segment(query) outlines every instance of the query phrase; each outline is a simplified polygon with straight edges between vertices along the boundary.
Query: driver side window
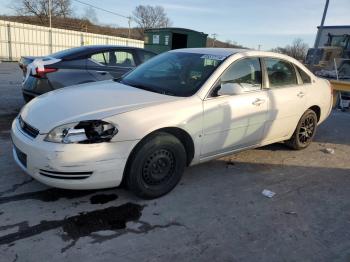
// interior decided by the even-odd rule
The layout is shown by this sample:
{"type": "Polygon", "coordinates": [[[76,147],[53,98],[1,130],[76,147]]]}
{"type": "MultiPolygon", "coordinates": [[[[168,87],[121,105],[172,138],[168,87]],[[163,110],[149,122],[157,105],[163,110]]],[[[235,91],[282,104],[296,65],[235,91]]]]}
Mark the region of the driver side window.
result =
{"type": "Polygon", "coordinates": [[[233,63],[223,74],[220,79],[220,85],[227,83],[231,83],[236,85],[240,87],[242,92],[243,93],[261,90],[262,86],[262,76],[260,62],[259,58],[245,58],[240,60],[233,63]]]}

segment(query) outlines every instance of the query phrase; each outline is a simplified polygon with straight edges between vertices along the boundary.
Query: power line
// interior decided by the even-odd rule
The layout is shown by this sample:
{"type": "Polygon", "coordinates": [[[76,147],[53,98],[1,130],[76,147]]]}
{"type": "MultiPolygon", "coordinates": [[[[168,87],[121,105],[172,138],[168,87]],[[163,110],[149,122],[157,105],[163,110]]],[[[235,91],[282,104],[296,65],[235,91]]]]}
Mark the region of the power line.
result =
{"type": "Polygon", "coordinates": [[[72,0],[74,1],[84,5],[89,6],[96,9],[106,12],[107,12],[114,15],[125,18],[129,20],[131,20],[131,17],[130,16],[126,16],[112,11],[104,9],[100,7],[95,6],[91,4],[83,2],[84,1],[76,0],[72,0]]]}
{"type": "Polygon", "coordinates": [[[126,16],[109,10],[103,9],[105,8],[98,7],[88,3],[82,2],[84,1],[76,0],[72,0],[79,3],[96,9],[99,10],[115,15],[120,17],[128,19],[128,38],[130,38],[131,34],[131,21],[133,20],[131,16],[126,16]]]}

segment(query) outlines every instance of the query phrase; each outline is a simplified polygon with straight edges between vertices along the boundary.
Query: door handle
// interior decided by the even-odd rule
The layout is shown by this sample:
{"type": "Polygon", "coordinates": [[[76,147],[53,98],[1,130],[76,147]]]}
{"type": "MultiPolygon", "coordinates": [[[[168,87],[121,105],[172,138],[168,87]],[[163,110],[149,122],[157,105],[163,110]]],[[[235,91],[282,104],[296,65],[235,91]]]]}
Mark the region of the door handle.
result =
{"type": "Polygon", "coordinates": [[[105,75],[109,72],[105,71],[97,71],[95,72],[102,75],[105,75]]]}
{"type": "Polygon", "coordinates": [[[300,91],[297,95],[297,96],[301,98],[305,96],[305,93],[304,93],[300,91]]]}
{"type": "Polygon", "coordinates": [[[265,100],[263,99],[258,98],[251,103],[254,105],[259,106],[264,103],[265,103],[265,100]]]}

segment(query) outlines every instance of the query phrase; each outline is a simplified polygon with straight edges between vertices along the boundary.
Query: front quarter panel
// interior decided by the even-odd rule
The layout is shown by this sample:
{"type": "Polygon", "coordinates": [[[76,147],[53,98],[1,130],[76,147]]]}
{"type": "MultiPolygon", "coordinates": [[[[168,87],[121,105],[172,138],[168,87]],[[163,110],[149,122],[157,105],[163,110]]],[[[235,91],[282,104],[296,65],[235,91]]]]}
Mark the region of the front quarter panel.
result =
{"type": "Polygon", "coordinates": [[[118,142],[132,140],[139,140],[151,133],[162,128],[173,127],[181,128],[185,131],[192,137],[195,147],[196,154],[200,150],[196,150],[200,144],[200,138],[202,131],[202,115],[203,111],[202,104],[202,100],[196,96],[185,98],[178,100],[153,106],[132,111],[109,117],[103,120],[113,123],[118,128],[118,132],[114,137],[112,141],[118,142]]]}

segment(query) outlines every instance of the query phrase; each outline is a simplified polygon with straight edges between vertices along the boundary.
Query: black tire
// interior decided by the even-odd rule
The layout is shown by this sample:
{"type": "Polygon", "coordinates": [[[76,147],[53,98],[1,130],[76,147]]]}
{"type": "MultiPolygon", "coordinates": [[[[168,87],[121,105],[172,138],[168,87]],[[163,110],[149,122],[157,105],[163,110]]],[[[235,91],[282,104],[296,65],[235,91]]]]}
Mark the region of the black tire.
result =
{"type": "Polygon", "coordinates": [[[288,146],[293,149],[298,150],[304,149],[310,145],[314,137],[316,132],[318,119],[316,114],[313,110],[309,109],[302,115],[302,116],[298,123],[298,124],[292,136],[289,140],[285,142],[287,146],[288,146]]]}
{"type": "Polygon", "coordinates": [[[182,143],[175,137],[167,133],[160,132],[149,136],[136,147],[128,163],[128,171],[126,175],[126,183],[128,188],[138,196],[142,198],[149,199],[156,198],[168,193],[177,185],[181,178],[186,164],[186,152],[182,143]]]}

